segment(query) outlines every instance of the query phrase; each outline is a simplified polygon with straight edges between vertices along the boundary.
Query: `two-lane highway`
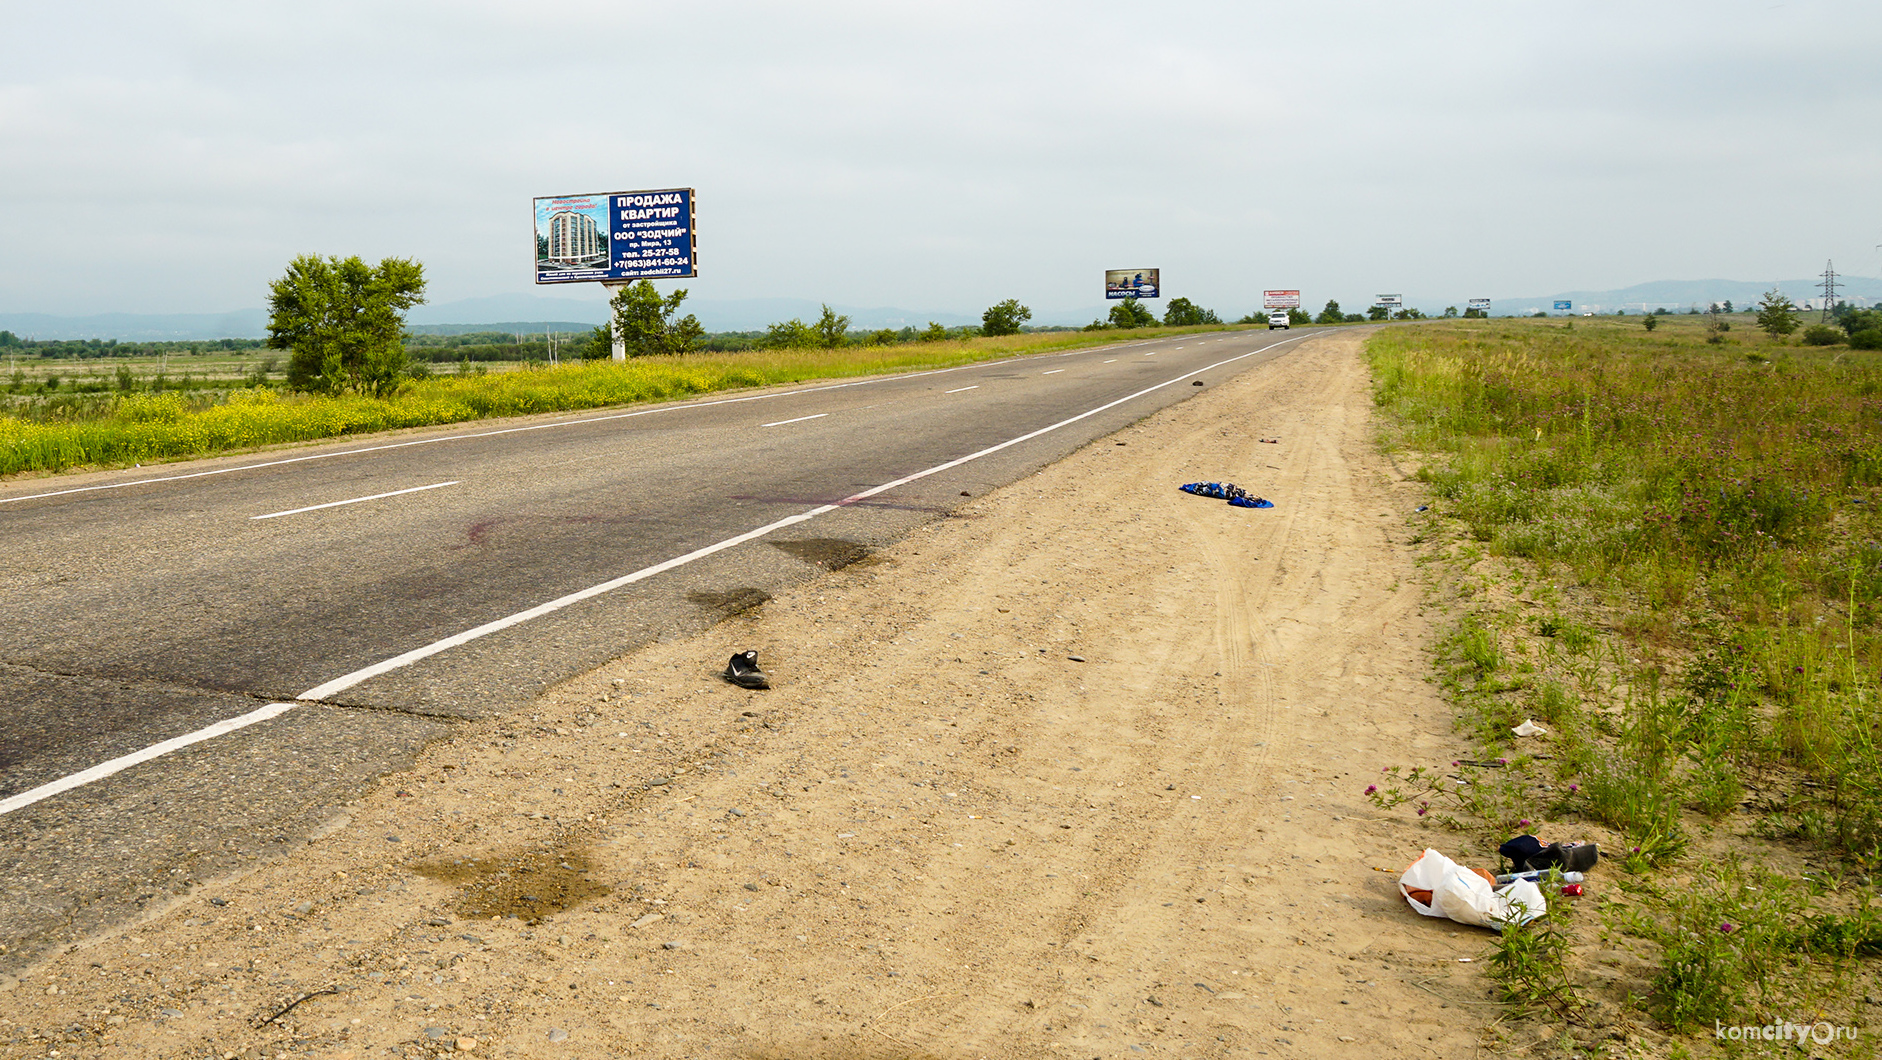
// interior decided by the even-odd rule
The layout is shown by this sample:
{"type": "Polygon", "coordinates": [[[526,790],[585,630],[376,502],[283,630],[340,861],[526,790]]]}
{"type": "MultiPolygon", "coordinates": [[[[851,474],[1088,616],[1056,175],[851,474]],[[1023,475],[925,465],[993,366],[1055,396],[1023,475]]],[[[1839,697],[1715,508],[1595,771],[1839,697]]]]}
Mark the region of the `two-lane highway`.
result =
{"type": "MultiPolygon", "coordinates": [[[[1146,414],[1280,354],[1299,337],[1242,332],[1182,336],[942,370],[718,397],[677,404],[468,427],[151,469],[10,483],[0,489],[6,609],[0,663],[0,942],[50,941],[246,860],[314,826],[363,779],[396,766],[448,727],[437,718],[493,715],[526,703],[546,686],[662,636],[701,629],[738,607],[821,572],[814,559],[873,549],[1146,414]],[[145,749],[258,717],[258,723],[157,756],[145,749]],[[99,765],[142,752],[144,761],[114,772],[99,765]]],[[[789,658],[765,659],[788,684],[789,658]]],[[[1195,468],[1197,477],[1219,477],[1231,469],[1195,468]]]]}

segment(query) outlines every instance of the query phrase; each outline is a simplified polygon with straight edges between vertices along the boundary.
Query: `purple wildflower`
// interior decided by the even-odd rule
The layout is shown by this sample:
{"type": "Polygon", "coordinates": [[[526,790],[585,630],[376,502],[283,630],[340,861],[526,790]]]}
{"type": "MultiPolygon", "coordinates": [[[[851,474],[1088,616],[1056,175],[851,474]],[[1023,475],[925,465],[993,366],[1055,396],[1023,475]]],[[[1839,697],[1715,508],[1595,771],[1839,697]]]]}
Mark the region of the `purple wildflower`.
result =
{"type": "Polygon", "coordinates": [[[1376,785],[1368,785],[1364,793],[1364,794],[1369,796],[1375,794],[1378,790],[1376,785]]]}

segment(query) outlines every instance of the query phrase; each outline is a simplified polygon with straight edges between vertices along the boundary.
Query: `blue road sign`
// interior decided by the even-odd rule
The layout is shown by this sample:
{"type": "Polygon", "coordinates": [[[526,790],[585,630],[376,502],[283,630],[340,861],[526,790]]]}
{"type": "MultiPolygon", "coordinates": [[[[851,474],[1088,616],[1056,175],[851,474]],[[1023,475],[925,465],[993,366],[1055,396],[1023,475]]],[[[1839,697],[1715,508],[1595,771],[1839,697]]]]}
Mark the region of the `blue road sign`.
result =
{"type": "Polygon", "coordinates": [[[1571,301],[1567,300],[1557,300],[1552,304],[1555,311],[1567,311],[1572,310],[1573,306],[1571,301]]]}

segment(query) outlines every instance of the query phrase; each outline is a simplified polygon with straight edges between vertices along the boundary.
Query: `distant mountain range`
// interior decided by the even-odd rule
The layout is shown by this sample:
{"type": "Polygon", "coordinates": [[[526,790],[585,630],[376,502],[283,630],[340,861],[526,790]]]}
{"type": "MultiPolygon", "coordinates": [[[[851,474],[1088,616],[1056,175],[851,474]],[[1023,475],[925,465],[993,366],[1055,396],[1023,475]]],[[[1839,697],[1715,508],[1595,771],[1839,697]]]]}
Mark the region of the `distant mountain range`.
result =
{"type": "MultiPolygon", "coordinates": [[[[0,329],[35,339],[116,339],[122,341],[176,341],[266,337],[267,311],[257,308],[218,314],[105,314],[82,316],[0,312],[0,329]]],[[[448,334],[485,330],[525,332],[585,330],[608,321],[606,300],[585,300],[528,295],[499,295],[416,307],[406,318],[416,333],[448,334]]],[[[698,316],[707,331],[762,331],[770,324],[795,317],[814,322],[823,305],[811,299],[687,300],[682,309],[698,316]]],[[[923,327],[931,321],[952,327],[980,323],[979,314],[835,305],[832,309],[851,318],[851,329],[923,327]]],[[[1071,318],[1082,324],[1104,313],[1103,308],[1074,311],[1071,318]]]]}
{"type": "Polygon", "coordinates": [[[225,338],[257,338],[266,336],[267,313],[259,308],[219,314],[134,314],[116,313],[85,316],[64,316],[34,313],[0,313],[0,328],[25,338],[44,339],[110,339],[142,341],[180,341],[225,338]]]}
{"type": "MultiPolygon", "coordinates": [[[[1539,311],[1550,311],[1554,301],[1572,301],[1575,311],[1611,312],[1619,308],[1638,313],[1662,307],[1677,310],[1708,307],[1714,302],[1731,301],[1736,309],[1755,305],[1764,294],[1775,287],[1800,306],[1807,302],[1817,309],[1822,296],[1821,279],[1807,279],[1757,282],[1712,279],[1684,281],[1656,281],[1608,291],[1565,291],[1553,294],[1493,299],[1493,315],[1526,315],[1539,311]]],[[[1838,298],[1858,304],[1872,304],[1882,300],[1882,279],[1838,276],[1838,298]]]]}
{"type": "MultiPolygon", "coordinates": [[[[105,314],[82,316],[0,312],[0,329],[35,339],[117,339],[121,341],[171,341],[266,337],[267,312],[253,307],[219,314],[105,314]]],[[[1712,279],[1658,281],[1605,291],[1570,290],[1544,295],[1493,298],[1493,315],[1521,315],[1550,310],[1556,301],[1571,301],[1576,311],[1595,311],[1704,308],[1714,301],[1730,300],[1737,306],[1749,306],[1774,286],[1800,305],[1820,298],[1820,280],[1745,281],[1712,279]]],[[[607,322],[607,308],[597,289],[595,298],[582,299],[524,294],[497,295],[417,307],[407,318],[414,332],[446,335],[474,331],[538,332],[583,330],[607,322]]],[[[707,331],[763,331],[769,324],[793,318],[815,321],[822,304],[807,299],[765,298],[728,300],[690,299],[683,307],[698,316],[707,331]]],[[[852,330],[924,327],[931,321],[953,327],[980,323],[979,314],[835,305],[834,311],[850,317],[852,330]]],[[[1104,304],[1036,311],[1032,322],[1041,325],[1081,325],[1106,314],[1104,304]]],[[[1861,304],[1882,304],[1882,279],[1848,276],[1839,278],[1839,297],[1861,304]]],[[[1465,306],[1466,296],[1438,300],[1409,295],[1406,302],[1435,315],[1447,305],[1465,306]]],[[[1215,307],[1229,320],[1241,315],[1232,308],[1215,307]]],[[[1308,312],[1320,303],[1309,297],[1308,312]]],[[[1362,309],[1358,300],[1346,310],[1362,309]]]]}
{"type": "MultiPolygon", "coordinates": [[[[412,326],[452,326],[485,325],[491,330],[542,331],[543,324],[521,325],[517,321],[578,321],[588,328],[608,321],[606,301],[599,297],[584,300],[524,294],[492,296],[418,307],[407,316],[412,326]]],[[[763,331],[771,324],[794,318],[812,322],[821,314],[823,304],[812,299],[771,298],[720,300],[694,298],[683,303],[682,312],[695,314],[709,332],[763,331]]],[[[833,311],[849,317],[852,330],[913,327],[922,328],[932,321],[951,327],[981,324],[981,314],[936,310],[914,310],[889,306],[862,307],[832,304],[833,311]]],[[[1103,305],[1057,310],[1035,310],[1034,324],[1084,324],[1107,313],[1103,305]]],[[[5,316],[0,314],[0,327],[4,327],[5,316]]]]}

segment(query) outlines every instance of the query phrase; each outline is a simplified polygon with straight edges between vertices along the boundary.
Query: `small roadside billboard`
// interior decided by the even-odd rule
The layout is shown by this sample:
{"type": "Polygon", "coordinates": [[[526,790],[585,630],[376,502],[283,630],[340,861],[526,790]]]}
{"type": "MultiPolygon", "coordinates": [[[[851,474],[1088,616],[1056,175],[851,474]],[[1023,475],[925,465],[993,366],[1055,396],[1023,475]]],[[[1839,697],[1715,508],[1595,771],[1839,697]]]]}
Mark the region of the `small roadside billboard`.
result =
{"type": "Polygon", "coordinates": [[[1267,309],[1277,309],[1298,308],[1301,303],[1299,290],[1264,290],[1263,307],[1267,309]]]}
{"type": "Polygon", "coordinates": [[[1153,268],[1108,270],[1105,274],[1105,295],[1106,299],[1141,298],[1159,298],[1160,270],[1153,268]]]}

